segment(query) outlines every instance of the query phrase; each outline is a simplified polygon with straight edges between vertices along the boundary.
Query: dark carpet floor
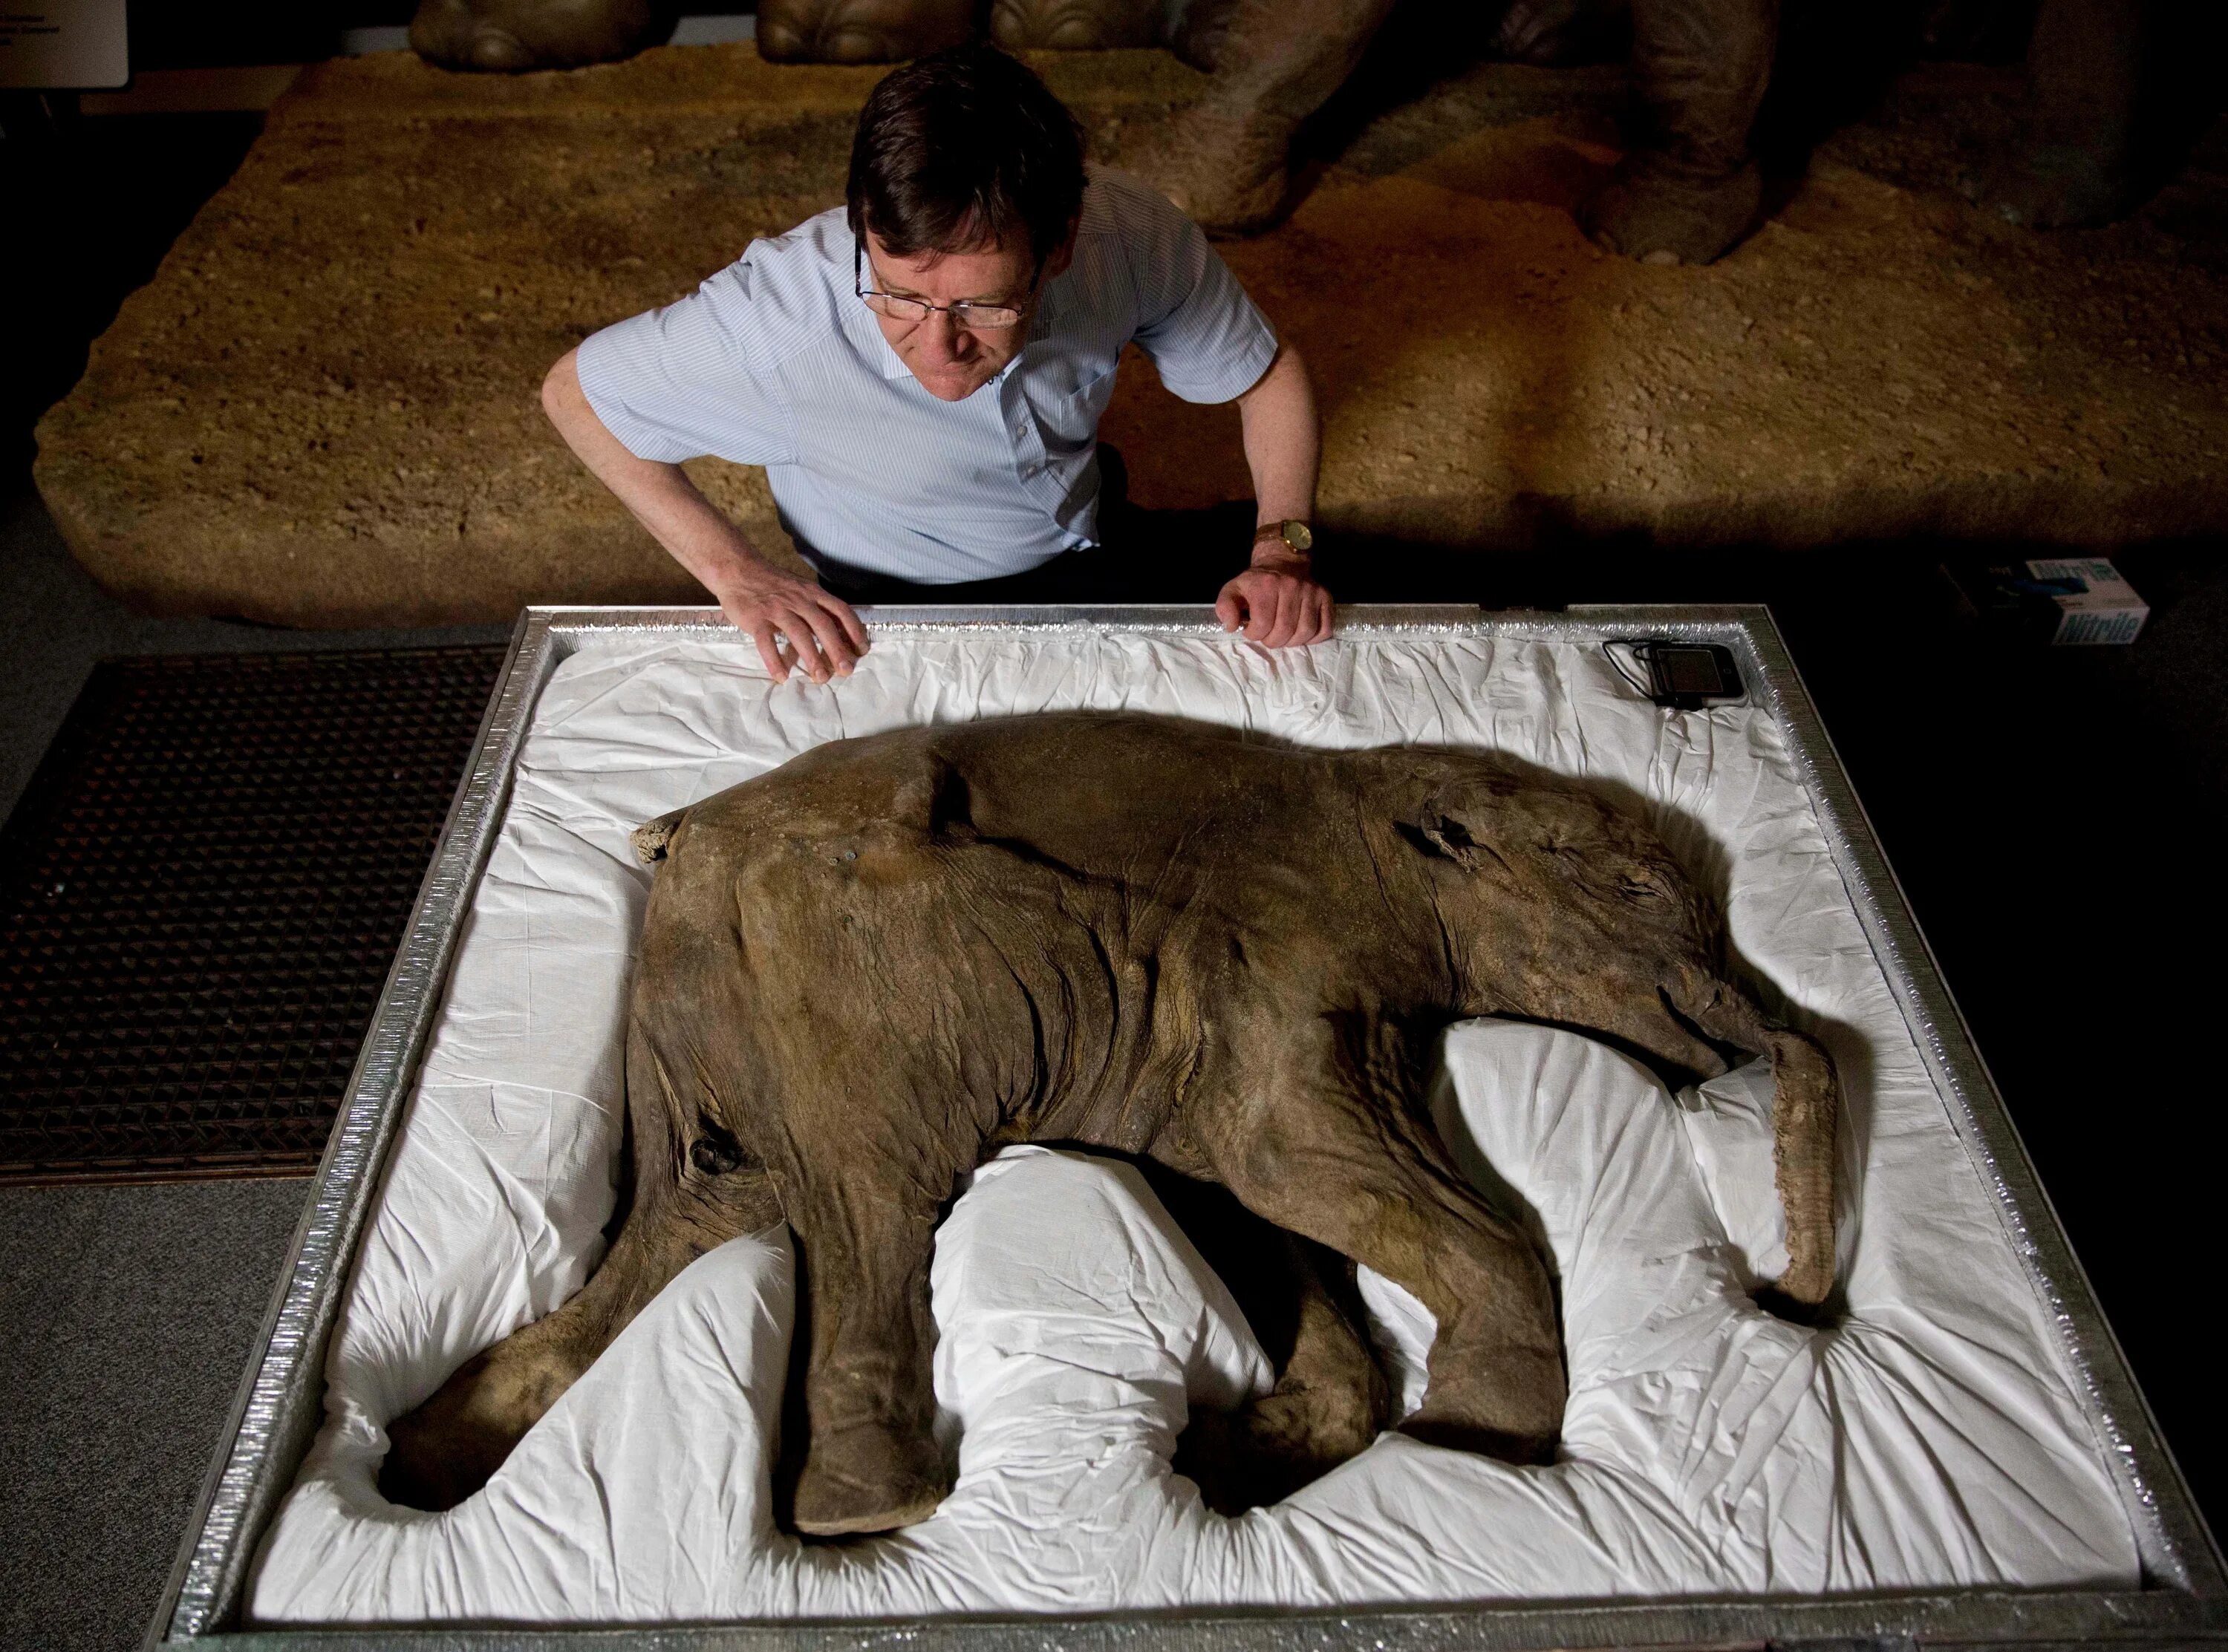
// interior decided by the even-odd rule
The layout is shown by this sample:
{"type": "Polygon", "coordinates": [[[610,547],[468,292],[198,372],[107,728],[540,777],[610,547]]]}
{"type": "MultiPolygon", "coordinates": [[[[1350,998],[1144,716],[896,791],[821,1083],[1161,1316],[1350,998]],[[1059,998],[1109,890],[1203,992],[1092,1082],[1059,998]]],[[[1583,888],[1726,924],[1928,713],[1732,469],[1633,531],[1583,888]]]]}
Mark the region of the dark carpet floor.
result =
{"type": "MultiPolygon", "coordinates": [[[[262,1321],[309,1183],[290,1178],[135,1188],[0,1188],[0,1647],[10,1652],[121,1652],[144,1636],[262,1321]]],[[[0,814],[12,807],[97,659],[105,654],[444,645],[501,641],[503,628],[306,635],[213,621],[154,620],[126,612],[101,593],[68,557],[36,499],[20,489],[0,505],[0,814]]]]}

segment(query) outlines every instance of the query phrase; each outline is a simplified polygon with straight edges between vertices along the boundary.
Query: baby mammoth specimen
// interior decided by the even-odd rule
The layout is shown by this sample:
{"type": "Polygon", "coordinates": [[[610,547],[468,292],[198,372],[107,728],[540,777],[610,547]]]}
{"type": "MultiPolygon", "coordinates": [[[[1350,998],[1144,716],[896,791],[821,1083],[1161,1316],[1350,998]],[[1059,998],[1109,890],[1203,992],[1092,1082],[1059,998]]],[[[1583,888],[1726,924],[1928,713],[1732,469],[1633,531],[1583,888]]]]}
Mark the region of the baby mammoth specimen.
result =
{"type": "Polygon", "coordinates": [[[830,743],[638,831],[637,851],[656,860],[626,1035],[633,1203],[606,1261],[573,1302],[470,1362],[395,1432],[384,1483],[404,1500],[445,1506],[471,1491],[662,1285],[708,1246],[785,1217],[798,1246],[807,1336],[794,1524],[814,1534],[887,1530],[928,1515],[950,1483],[932,1432],[930,1260],[934,1231],[959,1178],[1003,1143],[1051,1140],[1113,1149],[1224,1187],[1254,1214],[1399,1282],[1437,1316],[1426,1401],[1402,1426],[1413,1436],[1524,1463],[1547,1458],[1558,1438],[1565,1386],[1550,1278],[1526,1234],[1466,1183],[1429,1124],[1419,1088],[1432,1034],[1452,1018],[1493,1014],[1584,1029],[1684,1074],[1722,1072],[1721,1044],[1773,1058],[1777,1178],[1789,1236],[1782,1296],[1816,1305],[1831,1288],[1834,1074],[1819,1045],[1773,1024],[1722,971],[1705,905],[1647,826],[1588,788],[1492,756],[1438,749],[1296,749],[1207,726],[1135,715],[1060,713],[913,729],[830,743]]]}

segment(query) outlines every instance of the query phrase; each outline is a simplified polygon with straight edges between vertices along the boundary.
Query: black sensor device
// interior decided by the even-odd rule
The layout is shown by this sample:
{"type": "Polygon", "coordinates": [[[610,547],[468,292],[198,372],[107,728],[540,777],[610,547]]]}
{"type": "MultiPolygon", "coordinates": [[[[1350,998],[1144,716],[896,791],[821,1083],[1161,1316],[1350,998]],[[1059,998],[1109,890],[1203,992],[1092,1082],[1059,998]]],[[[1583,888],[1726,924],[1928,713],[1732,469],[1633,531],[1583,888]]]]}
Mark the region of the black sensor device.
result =
{"type": "MultiPolygon", "coordinates": [[[[1626,648],[1647,668],[1649,680],[1643,690],[1654,703],[1670,710],[1686,711],[1700,709],[1709,704],[1737,700],[1745,696],[1745,685],[1730,649],[1722,645],[1679,642],[1663,639],[1629,639],[1604,647],[1626,648]]],[[[1612,661],[1636,687],[1644,686],[1627,673],[1611,654],[1612,661]]]]}

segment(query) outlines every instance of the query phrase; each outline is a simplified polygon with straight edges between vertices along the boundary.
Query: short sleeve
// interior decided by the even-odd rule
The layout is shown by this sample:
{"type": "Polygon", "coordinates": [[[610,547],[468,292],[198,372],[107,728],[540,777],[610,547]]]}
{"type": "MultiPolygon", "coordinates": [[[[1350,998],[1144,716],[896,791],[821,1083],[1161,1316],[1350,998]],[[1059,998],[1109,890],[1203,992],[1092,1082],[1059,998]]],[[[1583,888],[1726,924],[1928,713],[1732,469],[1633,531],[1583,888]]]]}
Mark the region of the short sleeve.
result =
{"type": "Polygon", "coordinates": [[[1125,203],[1129,246],[1144,317],[1134,335],[1168,390],[1187,401],[1206,404],[1229,402],[1252,387],[1271,364],[1278,348],[1276,332],[1194,222],[1161,196],[1141,188],[1125,203]]]}
{"type": "Polygon", "coordinates": [[[753,367],[750,334],[751,271],[747,257],[707,280],[694,295],[601,329],[581,343],[577,360],[580,386],[592,410],[615,437],[637,457],[671,463],[707,455],[742,463],[765,465],[794,462],[795,440],[788,407],[772,388],[772,375],[753,367]]]}

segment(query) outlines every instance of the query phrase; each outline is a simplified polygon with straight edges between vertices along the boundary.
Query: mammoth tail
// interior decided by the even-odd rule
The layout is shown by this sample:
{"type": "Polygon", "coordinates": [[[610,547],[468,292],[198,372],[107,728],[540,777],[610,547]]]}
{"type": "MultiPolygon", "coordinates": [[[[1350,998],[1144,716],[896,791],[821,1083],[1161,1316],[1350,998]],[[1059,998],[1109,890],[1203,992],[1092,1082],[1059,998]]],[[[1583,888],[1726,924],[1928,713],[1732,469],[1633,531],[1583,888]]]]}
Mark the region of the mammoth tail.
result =
{"type": "Polygon", "coordinates": [[[1711,1038],[1771,1059],[1774,1081],[1773,1132],[1775,1179],[1785,1220],[1789,1266],[1774,1288],[1791,1303],[1815,1308],[1823,1302],[1834,1283],[1836,1264],[1834,1229],[1835,1140],[1839,1097],[1835,1069],[1822,1047],[1811,1036],[1772,1024],[1745,994],[1719,979],[1694,982],[1700,992],[1671,994],[1680,1012],[1711,1038]]]}

